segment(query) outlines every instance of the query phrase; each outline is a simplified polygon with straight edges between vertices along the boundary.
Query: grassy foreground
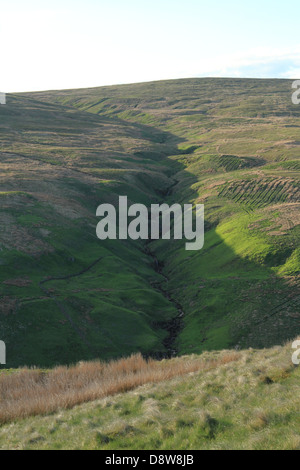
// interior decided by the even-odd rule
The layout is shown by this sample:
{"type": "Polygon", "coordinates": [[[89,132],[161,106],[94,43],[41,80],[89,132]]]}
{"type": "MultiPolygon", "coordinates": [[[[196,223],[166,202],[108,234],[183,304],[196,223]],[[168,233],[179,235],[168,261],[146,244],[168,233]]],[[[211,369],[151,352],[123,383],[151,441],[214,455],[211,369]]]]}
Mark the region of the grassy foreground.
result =
{"type": "MultiPolygon", "coordinates": [[[[300,449],[300,404],[299,383],[300,369],[291,363],[291,343],[286,346],[257,350],[207,352],[199,356],[194,355],[169,360],[145,362],[139,355],[109,364],[82,363],[72,368],[61,368],[50,371],[2,371],[0,378],[0,400],[12,414],[0,428],[0,449],[9,449],[182,449],[300,449]],[[56,389],[56,410],[49,408],[49,413],[38,416],[46,410],[34,408],[29,412],[26,397],[30,390],[33,402],[37,395],[50,390],[54,378],[56,389]],[[68,410],[73,404],[62,398],[68,396],[68,385],[72,391],[93,390],[87,402],[68,410]],[[24,404],[19,408],[19,418],[13,417],[18,401],[18,392],[22,385],[25,391],[21,395],[24,404]],[[20,420],[22,408],[24,413],[37,414],[20,420]],[[106,388],[110,375],[110,387],[106,388]],[[104,398],[94,400],[97,395],[104,398]]],[[[43,396],[41,401],[45,407],[45,400],[43,396]]],[[[3,422],[3,410],[1,416],[3,422]]]]}

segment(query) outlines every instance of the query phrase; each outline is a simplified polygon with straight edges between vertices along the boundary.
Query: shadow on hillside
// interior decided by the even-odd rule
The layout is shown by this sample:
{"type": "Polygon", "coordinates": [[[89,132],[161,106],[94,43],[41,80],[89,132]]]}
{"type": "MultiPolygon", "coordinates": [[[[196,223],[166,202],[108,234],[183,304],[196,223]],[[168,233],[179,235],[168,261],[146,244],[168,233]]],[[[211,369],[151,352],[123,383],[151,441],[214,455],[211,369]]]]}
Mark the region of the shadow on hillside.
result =
{"type": "MultiPolygon", "coordinates": [[[[273,268],[284,265],[294,250],[290,248],[268,253],[260,264],[248,258],[242,258],[219,236],[215,222],[210,224],[210,215],[208,210],[205,225],[205,246],[200,252],[186,252],[181,242],[153,242],[150,248],[156,259],[156,269],[166,278],[161,287],[176,305],[179,314],[172,322],[162,323],[168,331],[166,343],[170,349],[169,355],[178,354],[198,353],[207,350],[230,348],[263,348],[281,344],[296,337],[300,333],[299,320],[299,310],[300,292],[296,277],[283,278],[276,275],[273,268]]],[[[185,169],[185,181],[190,187],[187,193],[188,200],[195,200],[198,195],[191,186],[198,180],[185,169]]],[[[178,195],[168,192],[163,195],[164,202],[171,204],[175,202],[178,195]]],[[[248,244],[255,243],[249,233],[248,244]]]]}
{"type": "MultiPolygon", "coordinates": [[[[160,273],[167,277],[168,281],[161,277],[161,291],[173,308],[182,309],[184,315],[173,334],[171,344],[163,344],[165,334],[161,329],[169,330],[171,323],[160,324],[158,333],[161,343],[154,352],[150,344],[158,323],[149,318],[142,301],[152,302],[139,278],[148,281],[147,288],[155,298],[155,290],[151,284],[148,273],[144,274],[145,265],[152,267],[153,277],[157,277],[156,263],[151,257],[144,261],[145,247],[142,243],[117,241],[107,244],[95,244],[95,234],[85,243],[94,257],[75,270],[74,263],[79,256],[86,230],[86,219],[74,222],[73,228],[78,229],[78,240],[72,240],[71,230],[63,241],[59,239],[57,251],[42,258],[20,256],[16,253],[7,270],[9,278],[15,278],[24,273],[38,285],[45,277],[45,266],[54,266],[52,275],[59,278],[79,272],[86,272],[86,268],[102,256],[102,251],[106,249],[112,260],[110,265],[99,263],[93,275],[98,284],[94,289],[98,294],[84,292],[91,286],[66,284],[54,306],[52,292],[33,292],[26,285],[18,295],[18,302],[24,306],[23,318],[17,306],[14,312],[4,310],[13,289],[5,285],[1,305],[0,315],[2,339],[7,335],[16,364],[46,364],[47,354],[53,354],[53,363],[70,362],[94,358],[115,358],[138,351],[138,346],[133,345],[133,340],[139,338],[137,344],[144,346],[143,341],[149,341],[143,352],[152,355],[178,344],[178,353],[200,352],[206,349],[222,349],[228,347],[264,347],[282,343],[296,336],[299,331],[299,319],[296,315],[296,304],[295,287],[290,280],[285,280],[275,276],[271,268],[274,260],[270,259],[262,266],[239,256],[218,236],[215,225],[210,225],[209,214],[206,225],[206,241],[203,251],[187,254],[182,247],[172,243],[156,248],[154,252],[160,265],[160,273]],[[91,317],[91,306],[95,307],[101,299],[100,315],[91,317]],[[44,354],[37,361],[35,348],[31,341],[36,341],[44,354]],[[104,276],[112,278],[111,285],[101,290],[104,276]],[[130,288],[118,289],[129,276],[132,281],[130,288]],[[143,335],[137,328],[142,318],[146,325],[143,335]],[[33,306],[41,301],[44,310],[33,310],[33,306]],[[20,344],[14,339],[17,331],[20,344]],[[142,291],[142,296],[137,297],[137,290],[142,291]],[[59,310],[66,311],[65,319],[59,310]]],[[[49,126],[56,126],[56,135],[64,134],[66,123],[75,131],[83,123],[91,128],[101,123],[120,124],[119,132],[126,130],[126,135],[148,141],[150,148],[133,149],[133,156],[138,157],[140,163],[143,159],[166,164],[165,169],[169,186],[159,191],[156,185],[143,180],[143,185],[154,201],[169,202],[176,184],[176,173],[183,172],[186,176],[183,185],[191,187],[198,180],[186,171],[184,164],[167,158],[181,153],[178,148],[185,140],[169,132],[163,131],[152,126],[130,122],[114,117],[110,118],[79,111],[75,113],[74,108],[41,102],[28,98],[26,112],[22,108],[19,97],[12,97],[16,100],[13,106],[0,108],[1,118],[16,131],[30,128],[49,131],[49,126]],[[63,122],[53,121],[61,113],[65,113],[63,122]]],[[[86,201],[95,203],[98,196],[93,193],[93,184],[85,186],[86,201]]],[[[109,196],[114,200],[118,197],[120,188],[111,186],[109,196]]],[[[163,308],[153,301],[153,317],[159,315],[163,308]]],[[[187,192],[189,200],[196,199],[197,193],[191,189],[187,192]]],[[[133,183],[129,182],[122,187],[122,192],[132,190],[133,183]]],[[[137,197],[137,203],[140,194],[136,188],[131,198],[137,197]]],[[[22,191],[22,180],[18,179],[18,185],[22,191]]],[[[157,179],[161,170],[158,166],[157,179]]],[[[78,182],[82,176],[78,173],[78,182]]],[[[53,172],[58,170],[54,165],[53,172]]]]}

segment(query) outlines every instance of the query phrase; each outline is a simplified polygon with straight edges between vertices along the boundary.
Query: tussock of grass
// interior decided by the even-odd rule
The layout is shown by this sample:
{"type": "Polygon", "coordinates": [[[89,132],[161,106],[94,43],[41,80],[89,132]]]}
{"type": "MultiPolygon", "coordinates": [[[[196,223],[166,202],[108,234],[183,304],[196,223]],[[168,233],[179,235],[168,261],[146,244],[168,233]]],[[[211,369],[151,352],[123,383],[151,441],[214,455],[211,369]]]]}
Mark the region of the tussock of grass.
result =
{"type": "Polygon", "coordinates": [[[145,360],[141,354],[133,355],[129,358],[106,363],[102,362],[83,362],[71,367],[59,367],[47,372],[42,370],[22,369],[10,375],[0,374],[0,423],[4,423],[9,421],[34,415],[47,414],[54,412],[60,409],[68,409],[80,404],[108,396],[126,392],[144,384],[161,382],[190,373],[202,370],[209,370],[219,366],[239,359],[239,354],[233,352],[222,355],[216,360],[206,361],[199,357],[166,361],[145,360]]]}
{"type": "MultiPolygon", "coordinates": [[[[95,449],[110,450],[133,449],[170,450],[211,449],[216,450],[239,449],[243,450],[300,449],[299,379],[300,369],[291,363],[291,343],[285,346],[261,350],[206,352],[199,356],[188,356],[160,362],[152,361],[146,362],[139,356],[109,364],[82,364],[69,369],[65,368],[48,373],[48,390],[52,381],[60,377],[58,383],[64,392],[87,380],[86,388],[93,387],[92,374],[100,397],[102,392],[101,383],[108,385],[110,373],[112,385],[118,379],[115,390],[127,391],[95,400],[67,410],[57,403],[58,410],[48,415],[29,417],[0,425],[0,449],[95,449]],[[133,376],[141,386],[136,387],[132,380],[133,376]]],[[[3,383],[8,384],[7,393],[14,394],[13,382],[7,382],[7,376],[3,383]]],[[[29,378],[29,371],[22,371],[23,385],[29,378]]],[[[22,381],[18,374],[12,374],[11,379],[15,378],[21,387],[22,381]]],[[[62,393],[58,390],[57,399],[62,401],[62,393]]],[[[31,389],[37,391],[35,380],[31,389]]],[[[28,389],[23,398],[28,400],[28,389]]]]}

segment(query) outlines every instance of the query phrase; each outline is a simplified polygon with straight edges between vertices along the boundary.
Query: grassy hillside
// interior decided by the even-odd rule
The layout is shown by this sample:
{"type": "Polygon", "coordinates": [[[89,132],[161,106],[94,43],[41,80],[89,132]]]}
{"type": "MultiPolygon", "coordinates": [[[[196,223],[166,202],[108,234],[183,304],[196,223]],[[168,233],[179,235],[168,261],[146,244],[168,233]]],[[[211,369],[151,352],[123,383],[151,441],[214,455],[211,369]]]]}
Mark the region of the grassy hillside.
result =
{"type": "Polygon", "coordinates": [[[154,146],[167,153],[170,147],[155,143],[164,133],[134,125],[101,119],[55,105],[45,105],[31,99],[9,96],[7,107],[1,107],[1,200],[0,309],[1,339],[7,343],[8,366],[33,365],[49,366],[58,363],[68,363],[81,359],[102,358],[126,355],[134,351],[150,352],[164,350],[162,340],[167,333],[152,325],[162,317],[168,319],[176,314],[176,308],[157,290],[153,289],[151,282],[159,282],[159,276],[154,272],[152,258],[146,255],[140,243],[122,242],[118,243],[100,242],[96,237],[96,208],[102,202],[118,202],[118,194],[126,194],[130,198],[147,204],[157,197],[155,191],[168,186],[168,167],[164,168],[164,161],[147,159],[131,154],[154,146]]]}
{"type": "Polygon", "coordinates": [[[144,362],[139,356],[106,365],[95,363],[83,363],[68,370],[62,367],[52,371],[24,371],[0,373],[0,392],[1,396],[0,419],[3,424],[0,428],[0,449],[99,449],[106,450],[141,449],[188,450],[205,449],[300,450],[299,377],[300,369],[291,364],[291,344],[281,347],[259,350],[207,352],[200,356],[186,356],[169,360],[144,362]],[[68,411],[76,402],[82,404],[68,411]]]}
{"type": "Polygon", "coordinates": [[[299,334],[299,270],[300,262],[299,239],[299,156],[300,107],[291,104],[291,82],[287,80],[193,79],[156,83],[30,94],[8,95],[7,105],[0,108],[0,222],[0,337],[7,343],[9,366],[38,365],[43,367],[95,358],[113,358],[140,351],[146,355],[156,356],[197,353],[207,350],[250,347],[261,348],[281,344],[299,334]],[[116,202],[119,194],[127,194],[131,202],[204,202],[206,209],[206,237],[204,249],[199,252],[186,252],[182,242],[154,242],[146,245],[138,242],[101,242],[95,238],[96,208],[102,202],[116,202]]]}

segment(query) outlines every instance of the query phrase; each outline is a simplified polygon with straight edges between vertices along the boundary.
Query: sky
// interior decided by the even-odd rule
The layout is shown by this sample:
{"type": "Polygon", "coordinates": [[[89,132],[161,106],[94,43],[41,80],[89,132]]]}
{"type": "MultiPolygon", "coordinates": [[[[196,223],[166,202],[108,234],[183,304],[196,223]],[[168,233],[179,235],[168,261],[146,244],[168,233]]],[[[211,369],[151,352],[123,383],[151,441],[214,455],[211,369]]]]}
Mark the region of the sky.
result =
{"type": "Polygon", "coordinates": [[[136,0],[0,0],[0,92],[11,92],[90,87],[157,80],[207,76],[214,77],[300,78],[299,0],[284,2],[280,0],[136,0]]]}

